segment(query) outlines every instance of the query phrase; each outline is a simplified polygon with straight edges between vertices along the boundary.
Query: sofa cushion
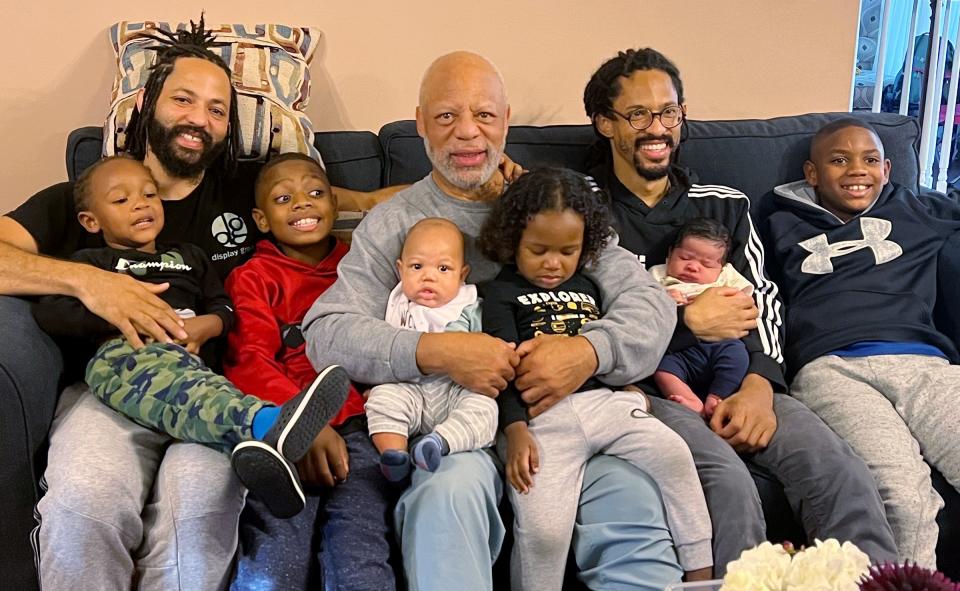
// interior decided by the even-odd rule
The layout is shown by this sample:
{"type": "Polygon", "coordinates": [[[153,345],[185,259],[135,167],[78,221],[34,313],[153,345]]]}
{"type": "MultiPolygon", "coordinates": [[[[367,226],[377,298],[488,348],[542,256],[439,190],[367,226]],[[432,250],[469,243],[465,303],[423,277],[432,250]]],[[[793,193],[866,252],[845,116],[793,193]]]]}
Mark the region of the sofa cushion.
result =
{"type": "MultiPolygon", "coordinates": [[[[370,191],[379,188],[381,175],[381,155],[380,146],[377,136],[368,131],[338,131],[314,133],[314,146],[323,157],[323,161],[332,185],[363,191],[370,191]]],[[[66,152],[66,167],[69,180],[73,181],[87,168],[101,157],[101,151],[103,130],[99,127],[88,126],[72,131],[68,137],[66,152]]]]}
{"type": "MultiPolygon", "coordinates": [[[[739,189],[754,200],[754,205],[775,186],[802,178],[802,166],[807,156],[810,138],[823,125],[838,118],[854,116],[869,122],[876,128],[893,163],[892,180],[917,190],[919,177],[918,150],[919,126],[914,118],[886,113],[818,113],[762,120],[688,121],[678,156],[679,163],[694,170],[702,183],[729,185],[739,189]]],[[[587,159],[596,137],[590,125],[524,126],[510,126],[505,150],[510,157],[527,168],[545,165],[560,165],[582,171],[587,169],[587,159]]],[[[379,133],[384,156],[384,185],[414,182],[426,175],[430,167],[414,122],[409,120],[389,123],[379,133]]]]}
{"type": "Polygon", "coordinates": [[[382,155],[379,141],[376,135],[369,131],[330,131],[314,133],[314,145],[322,157],[331,185],[362,191],[373,191],[381,186],[382,155]]]}
{"type": "MultiPolygon", "coordinates": [[[[506,152],[510,158],[528,168],[540,166],[562,166],[585,172],[587,153],[595,138],[589,125],[524,126],[515,125],[510,127],[507,139],[506,152]]],[[[424,177],[430,171],[431,166],[424,149],[422,140],[417,133],[415,121],[405,120],[390,123],[380,128],[379,135],[384,159],[383,186],[412,183],[424,177]]]]}
{"type": "MultiPolygon", "coordinates": [[[[237,149],[242,159],[263,160],[268,154],[295,151],[309,153],[317,159],[318,154],[311,144],[313,127],[303,110],[308,103],[310,90],[310,75],[308,65],[319,43],[321,33],[314,28],[269,24],[244,25],[232,24],[211,27],[218,45],[210,49],[221,56],[233,72],[232,82],[237,92],[242,144],[237,149]]],[[[110,27],[109,34],[117,59],[117,72],[111,100],[111,108],[106,120],[104,154],[110,155],[123,150],[127,123],[135,105],[137,92],[145,83],[161,42],[156,39],[158,29],[165,31],[185,29],[190,25],[161,22],[130,22],[122,21],[110,27]]]]}
{"type": "Polygon", "coordinates": [[[689,121],[687,136],[678,154],[680,163],[693,169],[703,183],[728,185],[739,189],[754,201],[770,192],[776,185],[803,179],[802,166],[809,152],[809,145],[812,135],[824,125],[839,118],[852,116],[874,125],[884,144],[886,155],[892,162],[892,180],[915,191],[919,190],[919,165],[918,160],[919,126],[915,118],[886,113],[816,113],[812,114],[759,120],[711,121],[689,121]]]}

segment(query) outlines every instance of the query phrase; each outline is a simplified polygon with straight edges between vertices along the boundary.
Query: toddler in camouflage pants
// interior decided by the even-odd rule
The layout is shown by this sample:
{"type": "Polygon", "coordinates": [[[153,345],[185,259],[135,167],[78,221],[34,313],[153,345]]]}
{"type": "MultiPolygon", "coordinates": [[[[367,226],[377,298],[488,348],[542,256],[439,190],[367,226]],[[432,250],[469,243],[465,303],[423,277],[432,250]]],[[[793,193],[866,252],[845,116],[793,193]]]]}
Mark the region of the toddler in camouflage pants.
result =
{"type": "Polygon", "coordinates": [[[325,369],[302,392],[280,407],[239,391],[230,382],[207,367],[197,355],[203,344],[226,333],[234,320],[231,302],[200,248],[189,244],[157,244],[156,238],[163,226],[163,211],[152,175],[139,161],[124,157],[112,157],[99,161],[79,177],[74,189],[79,221],[89,233],[102,232],[106,247],[81,250],[71,258],[100,268],[128,274],[143,282],[170,285],[158,296],[178,312],[188,337],[176,343],[151,342],[136,349],[125,338],[115,337],[117,329],[87,310],[76,298],[65,296],[44,296],[34,310],[40,326],[53,335],[105,340],[87,367],[85,378],[93,394],[104,403],[141,425],[186,442],[207,444],[231,454],[231,463],[240,480],[279,517],[291,517],[303,509],[305,498],[295,463],[307,453],[315,437],[340,408],[347,396],[349,383],[344,371],[336,365],[325,369]]]}

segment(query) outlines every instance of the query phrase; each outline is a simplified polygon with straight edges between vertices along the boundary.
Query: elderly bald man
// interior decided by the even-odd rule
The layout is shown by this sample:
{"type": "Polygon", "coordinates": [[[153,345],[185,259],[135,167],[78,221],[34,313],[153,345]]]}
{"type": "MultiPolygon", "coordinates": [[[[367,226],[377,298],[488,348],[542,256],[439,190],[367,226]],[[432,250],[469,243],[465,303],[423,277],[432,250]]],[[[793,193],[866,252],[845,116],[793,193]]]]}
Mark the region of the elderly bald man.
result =
{"type": "MultiPolygon", "coordinates": [[[[388,296],[398,280],[394,267],[408,229],[425,216],[452,219],[465,234],[471,284],[495,278],[499,266],[481,257],[474,243],[483,220],[504,187],[498,168],[507,136],[510,110],[502,77],[493,63],[475,53],[454,52],[434,60],[422,78],[416,124],[433,167],[429,175],[372,210],[353,234],[352,248],[339,267],[340,280],[313,305],[304,322],[308,354],[314,365],[341,364],[356,381],[370,384],[417,381],[427,375],[444,374],[471,391],[495,397],[514,378],[535,417],[576,389],[592,375],[612,385],[628,384],[653,372],[676,323],[674,306],[630,254],[613,241],[589,275],[600,286],[604,301],[611,303],[603,318],[585,327],[582,337],[542,338],[522,344],[518,350],[496,338],[480,333],[423,333],[393,328],[382,319],[388,296]]],[[[492,452],[478,451],[448,455],[435,473],[416,470],[394,513],[411,590],[492,590],[491,565],[499,553],[506,529],[497,510],[504,486],[499,464],[492,452]]],[[[592,589],[659,589],[682,575],[666,526],[659,494],[649,477],[620,460],[599,456],[589,461],[584,480],[578,524],[572,535],[581,578],[592,589]]]]}

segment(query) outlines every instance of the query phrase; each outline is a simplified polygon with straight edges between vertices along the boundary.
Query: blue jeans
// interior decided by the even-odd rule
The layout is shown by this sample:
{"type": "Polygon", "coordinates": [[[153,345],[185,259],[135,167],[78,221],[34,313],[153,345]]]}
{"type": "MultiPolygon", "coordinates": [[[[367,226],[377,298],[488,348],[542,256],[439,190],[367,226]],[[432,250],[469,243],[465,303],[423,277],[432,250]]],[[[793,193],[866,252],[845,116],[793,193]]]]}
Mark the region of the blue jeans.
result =
{"type": "Polygon", "coordinates": [[[364,429],[343,435],[349,453],[350,472],[346,481],[320,495],[308,495],[305,510],[293,518],[286,520],[275,518],[255,499],[248,498],[240,523],[240,549],[237,572],[230,589],[258,591],[317,589],[334,590],[354,591],[395,589],[395,577],[391,564],[391,539],[388,518],[396,494],[379,471],[379,456],[364,429]]]}
{"type": "MultiPolygon", "coordinates": [[[[491,565],[499,554],[506,530],[497,509],[504,485],[492,456],[482,450],[447,455],[435,473],[414,470],[411,485],[399,499],[395,512],[396,528],[401,540],[404,566],[410,591],[445,591],[449,589],[487,591],[493,588],[491,565]]],[[[573,545],[581,580],[591,588],[616,589],[661,589],[667,584],[679,581],[681,574],[666,522],[659,492],[649,477],[622,460],[598,455],[587,463],[573,545]]]]}

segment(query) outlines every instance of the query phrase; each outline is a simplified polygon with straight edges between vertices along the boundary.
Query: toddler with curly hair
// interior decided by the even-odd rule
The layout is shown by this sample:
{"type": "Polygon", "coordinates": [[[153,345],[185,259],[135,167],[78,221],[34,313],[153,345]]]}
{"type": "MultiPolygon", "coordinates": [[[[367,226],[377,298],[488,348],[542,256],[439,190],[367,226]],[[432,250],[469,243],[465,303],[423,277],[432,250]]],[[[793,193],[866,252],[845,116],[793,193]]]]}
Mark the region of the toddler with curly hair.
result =
{"type": "MultiPolygon", "coordinates": [[[[691,453],[681,438],[649,413],[648,400],[638,391],[614,391],[592,377],[574,393],[549,406],[540,403],[528,408],[518,388],[512,383],[498,396],[500,429],[505,433],[497,448],[505,464],[511,502],[515,511],[515,542],[511,566],[515,588],[542,589],[551,569],[563,570],[575,520],[585,462],[597,453],[621,457],[649,473],[662,491],[669,524],[681,564],[689,578],[709,578],[712,564],[710,519],[691,453]]],[[[603,194],[587,177],[568,169],[547,168],[525,174],[498,200],[481,231],[479,245],[484,255],[504,266],[496,279],[481,286],[483,331],[515,345],[536,338],[576,337],[584,325],[601,317],[604,305],[600,289],[580,270],[597,259],[611,237],[610,216],[603,194]]]]}

